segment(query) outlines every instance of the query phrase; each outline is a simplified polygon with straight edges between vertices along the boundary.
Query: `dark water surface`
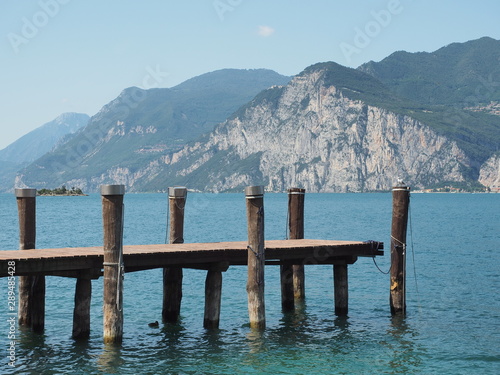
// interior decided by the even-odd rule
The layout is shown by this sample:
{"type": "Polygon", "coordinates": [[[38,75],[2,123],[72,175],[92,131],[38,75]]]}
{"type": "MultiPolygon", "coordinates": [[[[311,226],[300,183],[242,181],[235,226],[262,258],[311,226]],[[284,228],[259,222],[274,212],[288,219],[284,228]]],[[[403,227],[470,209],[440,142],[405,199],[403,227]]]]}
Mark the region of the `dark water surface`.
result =
{"type": "MultiPolygon", "coordinates": [[[[71,340],[75,279],[47,277],[45,334],[37,335],[17,327],[16,361],[14,370],[8,366],[7,278],[0,279],[0,343],[0,373],[39,374],[337,374],[438,374],[500,374],[500,194],[413,194],[411,200],[411,230],[408,235],[407,292],[408,316],[404,319],[391,319],[389,307],[389,278],[377,270],[372,259],[362,258],[349,268],[349,314],[347,318],[337,318],[333,312],[333,275],[331,266],[306,266],[306,302],[292,314],[282,314],[280,302],[279,267],[266,267],[266,331],[259,333],[249,330],[246,293],[246,267],[231,267],[223,276],[223,295],[220,330],[209,331],[202,329],[205,271],[185,270],[181,322],[150,329],[147,323],[161,319],[162,282],[160,269],[126,274],[124,282],[124,337],[122,346],[105,346],[102,342],[102,278],[92,282],[91,339],[82,343],[71,340]]],[[[305,234],[306,238],[384,241],[387,255],[376,260],[380,268],[388,271],[391,210],[391,194],[307,194],[305,213],[305,234]]],[[[102,246],[101,197],[93,195],[88,197],[37,197],[37,247],[102,246]]],[[[199,194],[189,193],[186,209],[185,242],[200,242],[246,240],[245,202],[242,194],[199,194]]],[[[167,198],[161,194],[126,194],[124,244],[165,243],[167,198]]],[[[265,194],[266,239],[284,239],[286,231],[286,194],[265,194]]],[[[17,209],[13,195],[0,195],[0,249],[18,249],[17,209]]]]}

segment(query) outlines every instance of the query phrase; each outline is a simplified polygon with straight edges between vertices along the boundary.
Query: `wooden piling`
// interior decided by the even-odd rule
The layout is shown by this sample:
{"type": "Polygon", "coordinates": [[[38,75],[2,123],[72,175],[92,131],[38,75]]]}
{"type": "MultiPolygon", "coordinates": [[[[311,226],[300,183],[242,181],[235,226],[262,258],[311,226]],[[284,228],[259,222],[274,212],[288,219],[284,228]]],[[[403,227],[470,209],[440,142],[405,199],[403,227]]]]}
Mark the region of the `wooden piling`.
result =
{"type": "MultiPolygon", "coordinates": [[[[18,319],[19,324],[30,327],[35,332],[43,332],[44,326],[45,304],[45,276],[41,275],[35,276],[19,276],[19,296],[18,319]]],[[[15,189],[15,192],[18,208],[20,239],[19,250],[35,249],[36,239],[36,189],[15,189]]]]}
{"type": "Polygon", "coordinates": [[[390,306],[392,315],[405,315],[406,311],[406,241],[408,214],[409,204],[410,188],[406,186],[397,186],[392,189],[393,199],[392,224],[391,229],[391,261],[390,284],[390,306]]]}
{"type": "MultiPolygon", "coordinates": [[[[288,215],[289,221],[288,225],[289,231],[289,239],[304,239],[304,211],[305,189],[301,188],[290,188],[288,191],[288,215]]],[[[297,300],[301,300],[305,299],[305,278],[304,265],[293,265],[293,278],[294,298],[297,300]]]]}
{"type": "Polygon", "coordinates": [[[219,328],[221,299],[222,293],[222,272],[228,269],[228,263],[215,263],[208,271],[205,284],[205,300],[204,321],[203,326],[207,329],[214,329],[219,328]]]}
{"type": "Polygon", "coordinates": [[[104,260],[103,264],[104,274],[104,288],[103,292],[104,296],[103,315],[103,337],[104,343],[121,343],[123,335],[123,278],[124,274],[123,255],[123,216],[124,210],[123,201],[125,190],[124,185],[101,185],[104,239],[104,260]]]}
{"type": "Polygon", "coordinates": [[[92,287],[91,282],[90,271],[82,271],[80,277],[78,277],[76,283],[74,303],[73,322],[72,338],[77,340],[82,339],[88,339],[90,335],[90,317],[91,295],[92,287]]]}
{"type": "MultiPolygon", "coordinates": [[[[162,316],[163,322],[175,323],[179,320],[182,297],[182,286],[183,272],[182,267],[178,266],[168,267],[163,269],[163,303],[162,316]]],[[[187,194],[187,189],[184,187],[169,187],[169,226],[170,230],[169,235],[169,244],[180,244],[184,243],[183,232],[184,234],[184,212],[187,194]]]]}
{"type": "Polygon", "coordinates": [[[248,275],[247,284],[248,304],[250,328],[261,329],[265,328],[265,312],[264,289],[264,267],[265,263],[264,240],[264,186],[250,186],[245,189],[247,218],[248,236],[248,275]]]}
{"type": "Polygon", "coordinates": [[[294,283],[293,285],[294,277],[293,269],[294,265],[289,261],[284,260],[280,262],[280,273],[281,291],[281,295],[282,311],[293,311],[295,307],[294,296],[294,283]]]}
{"type": "Polygon", "coordinates": [[[347,263],[341,263],[333,265],[334,279],[334,292],[335,314],[338,316],[346,316],[348,312],[348,268],[347,263]]]}

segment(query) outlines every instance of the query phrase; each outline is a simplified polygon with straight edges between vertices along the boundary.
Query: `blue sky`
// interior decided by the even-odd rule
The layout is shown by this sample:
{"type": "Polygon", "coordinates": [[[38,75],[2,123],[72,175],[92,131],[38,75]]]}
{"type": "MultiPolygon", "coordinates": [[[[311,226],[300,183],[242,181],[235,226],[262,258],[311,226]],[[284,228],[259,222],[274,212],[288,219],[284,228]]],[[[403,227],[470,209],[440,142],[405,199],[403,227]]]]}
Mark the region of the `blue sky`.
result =
{"type": "Polygon", "coordinates": [[[487,36],[500,40],[500,2],[496,0],[469,1],[453,0],[300,0],[142,0],[2,0],[0,7],[0,83],[3,94],[0,103],[0,150],[24,134],[66,112],[79,112],[94,115],[104,105],[116,97],[126,87],[171,87],[197,75],[223,68],[268,68],[285,75],[296,75],[309,65],[324,61],[333,61],[353,68],[371,60],[378,61],[395,51],[433,51],[452,42],[461,42],[487,36]]]}

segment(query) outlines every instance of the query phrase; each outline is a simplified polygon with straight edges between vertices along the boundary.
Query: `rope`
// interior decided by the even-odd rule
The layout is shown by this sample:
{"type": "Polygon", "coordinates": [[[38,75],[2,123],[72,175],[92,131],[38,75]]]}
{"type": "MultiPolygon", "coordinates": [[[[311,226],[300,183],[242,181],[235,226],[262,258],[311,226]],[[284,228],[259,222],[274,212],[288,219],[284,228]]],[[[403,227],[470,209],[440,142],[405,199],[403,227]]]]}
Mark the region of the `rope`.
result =
{"type": "MultiPolygon", "coordinates": [[[[285,226],[285,240],[288,240],[289,238],[289,216],[290,214],[289,209],[288,207],[287,209],[286,221],[285,226]]],[[[289,207],[289,205],[287,206],[289,207]]],[[[290,202],[289,203],[290,205],[290,202]]]]}
{"type": "Polygon", "coordinates": [[[257,258],[260,259],[260,254],[253,249],[250,245],[247,245],[247,250],[248,250],[252,251],[257,258]]]}
{"type": "Polygon", "coordinates": [[[170,203],[168,198],[167,200],[167,213],[166,218],[167,216],[166,225],[165,243],[166,244],[168,244],[169,226],[170,218],[170,208],[169,210],[170,203]]]}
{"type": "MultiPolygon", "coordinates": [[[[123,286],[124,273],[123,250],[123,243],[119,251],[119,259],[118,263],[119,263],[117,278],[117,289],[116,304],[118,311],[122,311],[122,308],[120,308],[120,292],[123,286]]],[[[123,236],[124,222],[124,216],[125,206],[126,205],[122,204],[122,219],[121,226],[122,234],[123,236]]]]}
{"type": "Polygon", "coordinates": [[[419,293],[417,277],[416,269],[415,256],[414,246],[413,237],[412,221],[411,208],[411,204],[409,204],[409,214],[410,234],[410,238],[412,257],[413,265],[413,269],[415,284],[417,299],[417,303],[420,310],[421,308],[420,297],[419,293]]]}
{"type": "Polygon", "coordinates": [[[368,240],[370,241],[365,241],[365,243],[370,243],[371,245],[372,255],[372,259],[374,264],[381,274],[389,274],[391,270],[392,266],[392,263],[387,272],[383,271],[378,265],[375,258],[375,250],[379,249],[378,248],[377,242],[372,240],[368,240]]]}

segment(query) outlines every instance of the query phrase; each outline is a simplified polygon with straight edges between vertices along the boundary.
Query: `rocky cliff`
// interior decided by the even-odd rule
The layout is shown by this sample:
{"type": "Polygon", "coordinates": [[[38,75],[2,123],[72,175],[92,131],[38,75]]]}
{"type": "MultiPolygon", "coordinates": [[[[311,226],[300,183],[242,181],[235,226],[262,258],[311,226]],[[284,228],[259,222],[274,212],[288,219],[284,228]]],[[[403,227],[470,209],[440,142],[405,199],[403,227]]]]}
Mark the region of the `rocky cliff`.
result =
{"type": "Polygon", "coordinates": [[[480,170],[479,181],[482,184],[487,187],[492,191],[496,192],[500,192],[500,154],[494,154],[483,164],[480,170]]]}
{"type": "Polygon", "coordinates": [[[329,68],[310,69],[295,77],[287,86],[270,88],[259,95],[248,105],[218,127],[202,141],[191,144],[164,159],[157,166],[155,176],[150,176],[140,185],[147,190],[154,190],[175,183],[180,183],[192,188],[211,191],[225,191],[240,190],[244,185],[263,184],[271,191],[282,191],[291,186],[301,186],[312,192],[354,192],[388,190],[398,178],[402,178],[413,187],[422,187],[445,181],[462,181],[466,179],[465,173],[470,169],[471,161],[455,142],[437,134],[427,126],[408,116],[395,113],[345,96],[349,88],[332,86],[329,68]]]}

